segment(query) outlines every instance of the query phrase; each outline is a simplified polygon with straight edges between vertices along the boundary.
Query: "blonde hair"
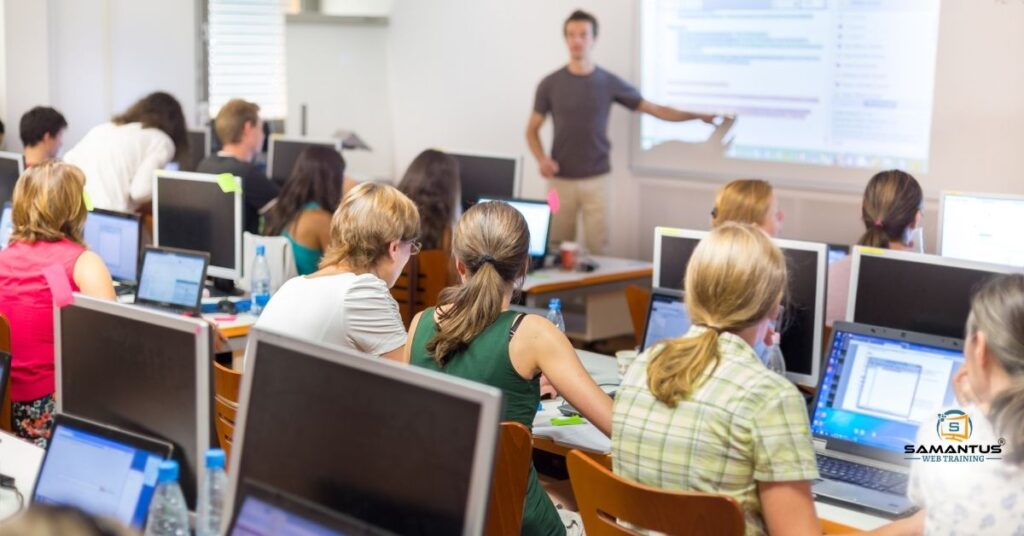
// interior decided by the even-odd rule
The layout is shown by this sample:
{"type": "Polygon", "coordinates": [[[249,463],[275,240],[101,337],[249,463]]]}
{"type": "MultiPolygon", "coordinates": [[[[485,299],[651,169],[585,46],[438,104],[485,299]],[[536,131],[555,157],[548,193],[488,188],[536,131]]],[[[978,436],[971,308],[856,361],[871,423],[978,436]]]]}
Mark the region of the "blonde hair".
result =
{"type": "Polygon", "coordinates": [[[753,225],[728,222],[717,227],[696,247],[687,267],[685,278],[685,303],[693,323],[708,329],[698,336],[676,339],[664,344],[651,361],[648,371],[648,388],[658,400],[671,407],[688,398],[697,388],[702,377],[713,373],[720,359],[718,347],[721,332],[736,332],[752,326],[770,314],[780,303],[786,291],[787,275],[785,259],[782,253],[761,229],[753,225]]]}
{"type": "Polygon", "coordinates": [[[773,195],[773,187],[767,181],[751,179],[740,179],[728,183],[718,191],[712,215],[712,227],[716,227],[726,222],[746,223],[761,226],[768,217],[773,195]]]}
{"type": "Polygon", "coordinates": [[[238,143],[243,136],[245,124],[250,122],[255,128],[259,121],[259,112],[260,108],[257,104],[236,98],[225,103],[218,112],[214,122],[214,128],[218,138],[222,144],[238,143]]]}
{"type": "Polygon", "coordinates": [[[519,211],[504,202],[493,201],[474,205],[461,217],[454,234],[453,253],[467,268],[466,281],[461,285],[447,288],[439,295],[439,305],[448,306],[439,309],[437,332],[426,345],[427,352],[442,366],[451,355],[465,349],[471,341],[495,321],[501,313],[503,296],[509,287],[525,274],[529,253],[530,233],[525,219],[519,211]]]}
{"type": "Polygon", "coordinates": [[[418,236],[420,219],[417,207],[410,199],[392,186],[367,182],[354,187],[342,200],[331,220],[330,242],[318,267],[323,268],[343,262],[355,269],[366,270],[373,269],[381,258],[387,255],[390,243],[397,240],[405,241],[414,240],[418,236]]]}
{"type": "Polygon", "coordinates": [[[997,276],[987,281],[972,298],[971,311],[967,320],[966,333],[968,339],[973,339],[979,331],[985,333],[987,346],[1011,379],[1011,386],[995,396],[990,405],[990,418],[999,434],[1006,436],[1009,448],[1005,455],[1009,462],[1018,465],[1024,464],[1024,431],[1021,427],[1024,422],[1024,274],[1015,273],[997,276]]]}
{"type": "Polygon", "coordinates": [[[87,212],[83,199],[85,175],[78,167],[55,160],[50,160],[27,169],[17,182],[13,194],[12,213],[13,231],[9,240],[31,242],[56,242],[65,238],[83,245],[83,230],[87,212]]]}

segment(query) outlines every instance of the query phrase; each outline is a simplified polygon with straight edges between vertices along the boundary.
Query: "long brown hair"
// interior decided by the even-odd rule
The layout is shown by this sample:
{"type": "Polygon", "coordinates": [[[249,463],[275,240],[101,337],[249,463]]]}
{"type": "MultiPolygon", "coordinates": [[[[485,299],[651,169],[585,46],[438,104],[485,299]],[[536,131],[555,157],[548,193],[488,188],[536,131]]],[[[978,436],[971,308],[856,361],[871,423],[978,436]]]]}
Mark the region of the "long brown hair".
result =
{"type": "Polygon", "coordinates": [[[712,228],[727,222],[747,223],[760,226],[765,222],[769,215],[773,194],[773,187],[767,181],[752,179],[742,179],[732,181],[721,188],[716,196],[715,204],[712,214],[712,228]]]}
{"type": "Polygon", "coordinates": [[[923,191],[917,180],[908,173],[898,170],[882,171],[871,178],[865,190],[862,205],[862,218],[866,231],[858,241],[858,245],[888,249],[891,243],[902,241],[906,229],[912,225],[923,205],[923,191]]]}
{"type": "Polygon", "coordinates": [[[342,197],[345,162],[340,153],[334,148],[315,145],[311,145],[301,152],[288,179],[278,196],[276,202],[266,215],[266,236],[279,236],[304,208],[307,203],[314,202],[324,210],[332,213],[337,209],[342,197]]]}
{"type": "Polygon", "coordinates": [[[397,240],[414,240],[419,232],[419,215],[416,206],[407,197],[392,186],[369,182],[364,182],[355,187],[346,195],[332,217],[329,244],[319,265],[320,269],[344,262],[353,269],[372,270],[383,256],[387,255],[390,243],[397,240]]]}
{"type": "Polygon", "coordinates": [[[530,234],[526,221],[520,212],[504,202],[494,201],[474,205],[461,218],[454,233],[453,254],[465,265],[467,272],[464,284],[444,289],[440,294],[437,332],[425,347],[438,364],[443,365],[450,356],[467,348],[471,341],[495,321],[501,313],[504,294],[525,274],[529,255],[530,234]]]}
{"type": "Polygon", "coordinates": [[[12,198],[12,216],[13,230],[10,237],[10,241],[39,242],[55,242],[66,238],[78,244],[83,244],[83,231],[87,213],[83,195],[86,177],[81,169],[73,165],[55,160],[49,160],[27,169],[16,183],[12,198]]]}
{"type": "Polygon", "coordinates": [[[126,111],[112,119],[113,123],[120,125],[138,122],[145,128],[156,128],[168,135],[175,144],[175,155],[171,160],[181,160],[183,156],[188,154],[189,149],[185,118],[180,103],[170,94],[163,92],[154,92],[136,102],[126,111]]]}
{"type": "Polygon", "coordinates": [[[434,149],[428,149],[421,153],[412,161],[397,188],[415,202],[420,211],[421,221],[421,232],[420,239],[424,249],[440,249],[443,245],[445,235],[453,225],[458,204],[461,198],[460,191],[460,178],[458,161],[455,157],[434,149]]]}
{"type": "Polygon", "coordinates": [[[648,388],[658,400],[671,407],[686,399],[697,389],[702,378],[715,370],[720,358],[718,346],[720,333],[741,331],[764,319],[782,300],[786,291],[787,275],[785,259],[782,253],[761,229],[753,225],[728,222],[717,227],[696,247],[688,265],[685,277],[685,303],[693,324],[707,328],[700,336],[679,338],[664,344],[651,361],[648,370],[648,388]]]}

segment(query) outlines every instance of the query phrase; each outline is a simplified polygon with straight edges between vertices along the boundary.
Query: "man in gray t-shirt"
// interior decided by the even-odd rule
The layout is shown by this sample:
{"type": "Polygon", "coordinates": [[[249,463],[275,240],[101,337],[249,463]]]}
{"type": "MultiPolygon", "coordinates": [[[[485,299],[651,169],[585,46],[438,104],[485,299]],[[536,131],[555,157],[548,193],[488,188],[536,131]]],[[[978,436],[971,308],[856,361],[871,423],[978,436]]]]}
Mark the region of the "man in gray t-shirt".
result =
{"type": "Polygon", "coordinates": [[[713,115],[686,112],[646,101],[636,89],[616,75],[595,65],[591,56],[598,30],[597,19],[584,11],[575,11],[564,23],[563,31],[570,54],[568,65],[545,77],[537,88],[534,106],[527,129],[527,140],[544,176],[560,198],[560,209],[553,217],[550,236],[552,246],[556,247],[563,241],[575,241],[577,213],[582,211],[587,250],[594,255],[603,252],[607,233],[605,221],[607,186],[603,178],[610,172],[610,143],[607,136],[607,127],[611,104],[618,103],[634,111],[640,111],[668,121],[702,120],[709,123],[715,119],[713,115]],[[553,117],[554,137],[550,157],[545,152],[538,133],[548,114],[553,117]]]}

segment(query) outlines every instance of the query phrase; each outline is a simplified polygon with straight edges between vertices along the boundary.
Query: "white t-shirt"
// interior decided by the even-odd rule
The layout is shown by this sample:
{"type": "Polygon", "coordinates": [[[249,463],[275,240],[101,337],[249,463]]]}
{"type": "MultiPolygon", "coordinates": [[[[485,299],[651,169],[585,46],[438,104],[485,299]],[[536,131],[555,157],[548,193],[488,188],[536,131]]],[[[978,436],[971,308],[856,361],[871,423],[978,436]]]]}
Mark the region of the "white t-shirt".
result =
{"type": "MultiPolygon", "coordinates": [[[[999,460],[988,460],[981,462],[968,463],[913,461],[907,494],[915,504],[926,509],[925,534],[958,535],[984,535],[1024,536],[1024,468],[999,460]]],[[[973,428],[971,436],[965,444],[989,445],[998,443],[999,436],[994,433],[991,425],[981,411],[972,407],[964,407],[964,411],[970,416],[973,428]]],[[[917,444],[944,444],[937,437],[935,425],[926,423],[919,430],[917,444]]],[[[1004,455],[1009,445],[1003,447],[1004,455]]]]}
{"type": "Polygon", "coordinates": [[[286,282],[272,297],[256,323],[256,327],[312,342],[333,345],[376,356],[395,350],[405,344],[407,337],[397,302],[393,299],[385,282],[372,274],[360,274],[345,273],[318,277],[296,277],[286,282]]]}
{"type": "Polygon", "coordinates": [[[157,128],[143,128],[140,122],[121,125],[105,123],[93,128],[71,149],[64,156],[64,160],[81,168],[86,175],[86,189],[95,207],[124,212],[132,212],[141,204],[151,199],[155,172],[168,164],[175,155],[175,145],[170,136],[157,128]]]}

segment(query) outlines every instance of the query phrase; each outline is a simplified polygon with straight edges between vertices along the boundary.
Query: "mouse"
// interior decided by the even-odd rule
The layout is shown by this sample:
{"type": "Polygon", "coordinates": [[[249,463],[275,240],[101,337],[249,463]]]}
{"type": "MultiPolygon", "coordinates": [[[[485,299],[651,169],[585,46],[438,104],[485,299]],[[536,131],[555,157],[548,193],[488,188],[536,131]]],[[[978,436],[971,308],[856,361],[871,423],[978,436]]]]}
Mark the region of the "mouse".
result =
{"type": "Polygon", "coordinates": [[[230,314],[236,314],[237,312],[235,303],[227,299],[223,299],[217,302],[217,311],[220,312],[230,314]]]}

